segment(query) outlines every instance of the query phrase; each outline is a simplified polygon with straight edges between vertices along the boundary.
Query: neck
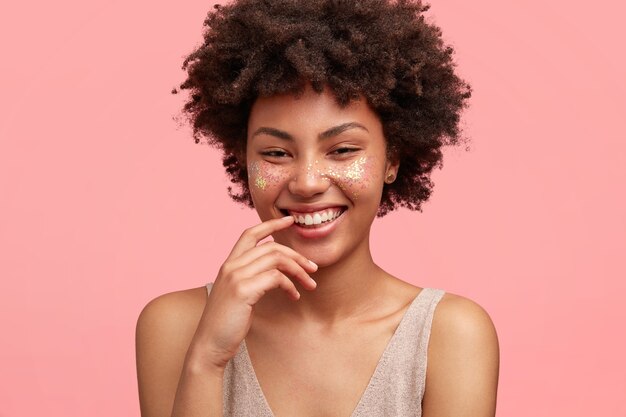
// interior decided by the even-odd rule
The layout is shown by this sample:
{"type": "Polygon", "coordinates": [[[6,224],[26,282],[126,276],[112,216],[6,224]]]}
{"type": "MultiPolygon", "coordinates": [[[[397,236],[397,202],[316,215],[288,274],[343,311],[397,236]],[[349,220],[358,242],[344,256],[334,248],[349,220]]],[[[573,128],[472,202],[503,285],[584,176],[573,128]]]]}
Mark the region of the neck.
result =
{"type": "Polygon", "coordinates": [[[296,285],[302,297],[297,301],[290,300],[282,290],[273,291],[265,295],[254,308],[262,315],[268,314],[275,318],[286,315],[299,320],[312,321],[328,325],[339,322],[348,317],[352,317],[367,310],[376,303],[376,297],[382,293],[381,288],[385,283],[383,278],[387,275],[381,268],[374,263],[369,248],[369,241],[355,249],[354,253],[342,260],[326,267],[321,267],[310,276],[317,282],[317,288],[311,291],[305,290],[296,281],[296,285]]]}

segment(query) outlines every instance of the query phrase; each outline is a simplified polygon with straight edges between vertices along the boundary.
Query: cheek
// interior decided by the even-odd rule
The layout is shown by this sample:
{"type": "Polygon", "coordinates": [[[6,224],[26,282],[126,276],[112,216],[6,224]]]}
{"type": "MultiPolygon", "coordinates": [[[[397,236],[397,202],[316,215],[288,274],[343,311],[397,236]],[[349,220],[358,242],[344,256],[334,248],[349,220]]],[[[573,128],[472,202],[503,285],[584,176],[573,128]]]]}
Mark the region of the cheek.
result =
{"type": "Polygon", "coordinates": [[[255,161],[248,165],[248,182],[250,191],[253,196],[258,195],[263,195],[269,193],[283,185],[289,179],[289,174],[285,168],[262,161],[255,161]]]}
{"type": "Polygon", "coordinates": [[[358,199],[361,195],[371,193],[378,182],[380,175],[379,175],[375,158],[371,156],[364,156],[346,164],[338,164],[327,167],[323,174],[336,184],[340,188],[354,199],[358,199]]]}

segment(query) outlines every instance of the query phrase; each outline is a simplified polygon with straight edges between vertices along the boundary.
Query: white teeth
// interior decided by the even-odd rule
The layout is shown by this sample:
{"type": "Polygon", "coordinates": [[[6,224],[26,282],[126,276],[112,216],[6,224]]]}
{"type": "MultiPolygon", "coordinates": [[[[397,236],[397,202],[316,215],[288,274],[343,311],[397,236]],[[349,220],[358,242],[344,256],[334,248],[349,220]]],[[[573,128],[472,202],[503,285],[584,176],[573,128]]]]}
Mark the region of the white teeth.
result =
{"type": "Polygon", "coordinates": [[[341,211],[335,211],[330,209],[310,214],[293,214],[298,224],[310,226],[311,225],[317,225],[334,220],[336,218],[341,214],[341,211]]]}

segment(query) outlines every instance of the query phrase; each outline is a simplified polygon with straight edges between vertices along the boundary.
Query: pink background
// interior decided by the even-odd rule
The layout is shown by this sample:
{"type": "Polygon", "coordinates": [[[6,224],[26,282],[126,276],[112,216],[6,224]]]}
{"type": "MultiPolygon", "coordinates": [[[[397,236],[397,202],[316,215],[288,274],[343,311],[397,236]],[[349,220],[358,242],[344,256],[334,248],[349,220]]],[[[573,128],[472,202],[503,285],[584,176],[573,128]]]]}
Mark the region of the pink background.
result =
{"type": "MultiPolygon", "coordinates": [[[[181,60],[200,40],[201,24],[212,2],[187,0],[182,8],[174,2],[120,1],[89,2],[64,0],[37,4],[14,2],[0,14],[2,91],[0,95],[0,408],[0,416],[126,416],[139,415],[134,357],[134,328],[139,311],[149,300],[165,292],[200,286],[211,280],[243,228],[257,222],[255,213],[229,202],[217,152],[192,142],[188,128],[178,128],[173,120],[182,100],[169,92],[182,79],[181,60]]],[[[428,15],[444,28],[445,38],[455,45],[461,74],[475,87],[472,107],[465,116],[466,131],[473,139],[472,151],[448,150],[443,171],[434,172],[435,192],[422,213],[399,211],[375,223],[372,240],[375,259],[392,273],[418,285],[439,287],[475,299],[491,313],[502,342],[498,416],[626,416],[625,302],[626,152],[624,125],[626,102],[623,7],[619,2],[586,3],[557,0],[529,5],[528,1],[436,1],[428,15]]]]}

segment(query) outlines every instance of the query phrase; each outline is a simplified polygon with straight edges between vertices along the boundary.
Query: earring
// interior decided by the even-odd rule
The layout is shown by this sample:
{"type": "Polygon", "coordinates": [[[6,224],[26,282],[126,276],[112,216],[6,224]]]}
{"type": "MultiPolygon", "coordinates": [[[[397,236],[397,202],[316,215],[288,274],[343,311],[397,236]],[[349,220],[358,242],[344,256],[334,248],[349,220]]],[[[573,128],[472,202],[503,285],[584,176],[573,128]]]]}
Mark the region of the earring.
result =
{"type": "Polygon", "coordinates": [[[394,182],[396,177],[395,176],[393,173],[389,173],[385,179],[385,182],[389,184],[393,183],[394,182]]]}

